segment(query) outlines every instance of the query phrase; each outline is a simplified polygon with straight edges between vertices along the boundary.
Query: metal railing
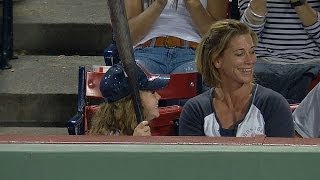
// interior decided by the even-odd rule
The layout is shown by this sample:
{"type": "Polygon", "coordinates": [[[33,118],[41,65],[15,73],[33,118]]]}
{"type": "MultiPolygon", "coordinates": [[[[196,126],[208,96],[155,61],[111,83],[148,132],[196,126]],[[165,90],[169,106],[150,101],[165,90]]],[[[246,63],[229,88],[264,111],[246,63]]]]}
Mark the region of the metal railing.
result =
{"type": "Polygon", "coordinates": [[[2,44],[0,58],[0,69],[9,69],[12,67],[11,66],[8,62],[9,59],[13,59],[13,1],[11,0],[3,0],[3,11],[2,28],[2,32],[1,36],[2,44]]]}

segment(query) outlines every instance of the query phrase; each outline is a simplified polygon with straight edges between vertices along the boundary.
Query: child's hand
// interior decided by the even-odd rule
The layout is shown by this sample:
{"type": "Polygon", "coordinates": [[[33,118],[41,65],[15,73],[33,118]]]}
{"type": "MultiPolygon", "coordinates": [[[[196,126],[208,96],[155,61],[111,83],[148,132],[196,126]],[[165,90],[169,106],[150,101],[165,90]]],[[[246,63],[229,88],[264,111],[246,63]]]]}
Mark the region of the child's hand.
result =
{"type": "Polygon", "coordinates": [[[138,124],[134,131],[133,136],[151,136],[151,133],[150,128],[148,122],[149,121],[143,121],[139,124],[138,124]]]}

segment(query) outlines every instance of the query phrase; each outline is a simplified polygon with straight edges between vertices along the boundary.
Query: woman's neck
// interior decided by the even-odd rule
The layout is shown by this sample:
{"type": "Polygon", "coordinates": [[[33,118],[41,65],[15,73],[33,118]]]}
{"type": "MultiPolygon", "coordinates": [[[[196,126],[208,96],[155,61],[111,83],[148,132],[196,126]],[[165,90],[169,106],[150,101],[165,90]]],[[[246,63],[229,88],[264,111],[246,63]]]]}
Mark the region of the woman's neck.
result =
{"type": "Polygon", "coordinates": [[[243,119],[248,109],[249,103],[250,101],[253,84],[249,83],[250,84],[245,84],[239,88],[231,89],[233,88],[221,87],[215,88],[213,101],[214,107],[222,127],[223,128],[227,129],[234,126],[237,122],[243,119]]]}
{"type": "Polygon", "coordinates": [[[253,85],[252,83],[247,83],[249,84],[243,84],[242,86],[234,87],[236,86],[231,86],[225,85],[227,86],[222,86],[215,88],[215,98],[225,102],[229,107],[233,107],[237,109],[237,105],[241,107],[244,102],[243,101],[248,98],[251,94],[252,89],[253,85]]]}

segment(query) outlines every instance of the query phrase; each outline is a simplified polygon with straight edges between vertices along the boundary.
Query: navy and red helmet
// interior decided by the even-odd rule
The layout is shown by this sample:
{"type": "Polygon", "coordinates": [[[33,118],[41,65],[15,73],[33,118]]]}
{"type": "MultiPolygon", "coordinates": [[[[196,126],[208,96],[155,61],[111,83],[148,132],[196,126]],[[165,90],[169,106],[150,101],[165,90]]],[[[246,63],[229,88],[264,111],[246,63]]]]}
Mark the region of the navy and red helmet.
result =
{"type": "MultiPolygon", "coordinates": [[[[129,81],[122,64],[120,63],[112,66],[108,69],[104,76],[101,80],[100,85],[100,90],[102,95],[105,99],[106,102],[115,102],[131,94],[131,90],[129,86],[129,81]]],[[[166,87],[170,79],[170,76],[165,74],[151,74],[147,72],[144,68],[137,64],[138,65],[132,68],[135,68],[134,74],[137,81],[139,90],[147,90],[154,91],[166,87]]]]}

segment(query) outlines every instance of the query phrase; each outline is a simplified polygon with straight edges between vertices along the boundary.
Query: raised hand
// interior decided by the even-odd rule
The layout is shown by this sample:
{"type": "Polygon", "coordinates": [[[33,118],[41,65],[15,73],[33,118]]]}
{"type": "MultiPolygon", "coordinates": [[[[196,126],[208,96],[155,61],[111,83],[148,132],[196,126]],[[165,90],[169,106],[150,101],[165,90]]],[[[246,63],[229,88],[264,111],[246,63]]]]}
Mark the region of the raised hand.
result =
{"type": "Polygon", "coordinates": [[[250,7],[253,12],[257,14],[262,16],[266,14],[267,10],[267,1],[265,0],[251,0],[250,3],[250,7]]]}

